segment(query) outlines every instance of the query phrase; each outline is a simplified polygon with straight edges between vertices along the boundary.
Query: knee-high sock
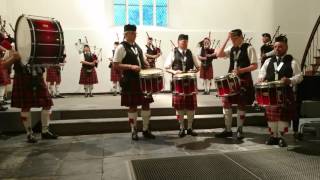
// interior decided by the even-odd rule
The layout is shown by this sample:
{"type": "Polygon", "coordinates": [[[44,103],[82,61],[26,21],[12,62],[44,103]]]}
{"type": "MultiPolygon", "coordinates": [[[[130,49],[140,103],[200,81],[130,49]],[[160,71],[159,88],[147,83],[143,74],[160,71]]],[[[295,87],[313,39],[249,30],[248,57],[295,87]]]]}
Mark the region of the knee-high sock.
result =
{"type": "Polygon", "coordinates": [[[132,112],[128,112],[129,123],[131,128],[131,131],[134,132],[135,131],[137,127],[136,128],[137,124],[137,118],[138,114],[139,113],[135,112],[130,113],[132,112]]]}
{"type": "Polygon", "coordinates": [[[27,135],[29,135],[33,134],[32,128],[31,113],[29,112],[21,112],[21,113],[20,117],[24,127],[25,127],[25,128],[27,135]]]}
{"type": "Polygon", "coordinates": [[[88,94],[89,90],[89,85],[84,85],[85,94],[88,94]]]}
{"type": "Polygon", "coordinates": [[[274,121],[268,121],[267,124],[268,122],[269,131],[271,136],[273,137],[277,137],[278,129],[278,122],[274,121]]]}
{"type": "Polygon", "coordinates": [[[5,86],[0,85],[0,101],[3,101],[4,100],[5,90],[5,86]]]}
{"type": "Polygon", "coordinates": [[[229,131],[231,131],[232,125],[232,109],[230,108],[223,108],[223,110],[225,121],[226,130],[229,131]]]}
{"type": "Polygon", "coordinates": [[[205,92],[208,92],[208,80],[206,78],[204,81],[204,86],[205,92]]]}
{"type": "Polygon", "coordinates": [[[60,95],[59,89],[60,85],[58,84],[56,84],[55,87],[55,93],[56,95],[60,95]]]}
{"type": "Polygon", "coordinates": [[[41,113],[41,119],[42,129],[42,133],[44,133],[48,132],[49,128],[49,124],[51,112],[50,110],[42,110],[41,113]]]}
{"type": "Polygon", "coordinates": [[[210,92],[211,86],[212,85],[211,80],[207,80],[208,82],[208,92],[210,92]]]}
{"type": "Polygon", "coordinates": [[[149,129],[149,125],[151,114],[151,110],[143,110],[141,111],[141,115],[143,122],[143,131],[145,131],[149,129]]]}
{"type": "Polygon", "coordinates": [[[177,117],[177,121],[178,120],[180,125],[180,129],[184,129],[184,116],[185,112],[182,110],[178,110],[176,113],[177,117]]]}
{"type": "Polygon", "coordinates": [[[94,85],[89,85],[89,93],[92,94],[93,86],[94,85]]]}
{"type": "Polygon", "coordinates": [[[193,124],[193,123],[195,111],[191,111],[189,110],[185,113],[187,114],[188,124],[188,129],[193,129],[193,126],[192,128],[193,124]]]}
{"type": "Polygon", "coordinates": [[[284,135],[284,134],[288,132],[288,130],[289,122],[285,121],[278,121],[278,137],[280,137],[284,135]]]}
{"type": "Polygon", "coordinates": [[[243,125],[245,118],[245,111],[241,110],[238,109],[237,112],[237,127],[240,128],[238,127],[243,127],[243,125]]]}

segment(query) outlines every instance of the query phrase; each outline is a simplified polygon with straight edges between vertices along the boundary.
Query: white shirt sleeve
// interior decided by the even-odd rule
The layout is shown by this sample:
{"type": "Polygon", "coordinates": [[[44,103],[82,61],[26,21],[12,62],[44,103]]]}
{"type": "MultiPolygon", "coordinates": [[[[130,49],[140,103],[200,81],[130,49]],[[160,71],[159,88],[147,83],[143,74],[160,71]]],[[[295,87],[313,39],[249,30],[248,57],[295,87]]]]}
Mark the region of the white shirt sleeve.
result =
{"type": "Polygon", "coordinates": [[[125,49],[121,43],[116,49],[115,52],[113,62],[116,62],[121,63],[123,59],[126,55],[126,53],[125,49]]]}
{"type": "Polygon", "coordinates": [[[268,66],[270,62],[271,58],[268,58],[264,63],[262,67],[260,68],[258,76],[259,79],[264,79],[266,77],[267,69],[268,66]]]}
{"type": "Polygon", "coordinates": [[[250,64],[255,64],[259,61],[257,61],[257,57],[256,52],[253,46],[249,46],[247,49],[247,53],[250,61],[250,64]]]}
{"type": "Polygon", "coordinates": [[[230,58],[230,55],[232,46],[230,46],[226,48],[225,47],[224,52],[226,56],[226,58],[230,58]]]}
{"type": "Polygon", "coordinates": [[[173,51],[170,51],[169,55],[167,56],[164,66],[164,68],[168,69],[166,68],[171,68],[172,66],[173,61],[174,59],[173,55],[174,55],[173,51]]]}
{"type": "Polygon", "coordinates": [[[291,64],[293,72],[293,76],[289,79],[291,80],[291,84],[294,86],[298,84],[303,80],[303,76],[301,71],[300,68],[299,64],[293,59],[291,64]]]}
{"type": "Polygon", "coordinates": [[[80,62],[83,61],[85,61],[84,54],[85,53],[81,53],[80,56],[80,62]]]}

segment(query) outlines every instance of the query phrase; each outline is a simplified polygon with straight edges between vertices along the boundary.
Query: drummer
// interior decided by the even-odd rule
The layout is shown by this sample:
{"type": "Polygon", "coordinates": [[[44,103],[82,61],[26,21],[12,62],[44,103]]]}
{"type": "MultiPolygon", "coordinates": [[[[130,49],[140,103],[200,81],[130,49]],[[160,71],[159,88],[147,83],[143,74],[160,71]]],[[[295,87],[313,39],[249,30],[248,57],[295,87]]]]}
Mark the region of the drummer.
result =
{"type": "MultiPolygon", "coordinates": [[[[178,47],[175,47],[169,54],[167,58],[165,63],[165,67],[166,71],[172,74],[173,76],[177,74],[189,72],[193,72],[195,73],[199,71],[199,63],[196,58],[188,48],[188,35],[180,34],[178,38],[178,47]],[[194,67],[196,68],[194,71],[194,67]]],[[[180,124],[180,128],[178,136],[181,137],[187,136],[185,131],[187,131],[187,135],[196,136],[198,135],[193,129],[193,124],[195,112],[195,108],[197,107],[197,98],[196,94],[186,95],[182,95],[172,94],[172,104],[176,111],[177,116],[177,120],[180,124]],[[185,113],[187,115],[188,125],[186,130],[184,125],[184,117],[185,113]]]]}
{"type": "Polygon", "coordinates": [[[151,132],[149,128],[149,122],[151,115],[150,105],[153,101],[152,96],[145,96],[142,91],[140,86],[139,75],[140,70],[149,67],[149,63],[145,60],[143,56],[143,52],[139,46],[135,43],[136,37],[136,26],[134,25],[128,24],[124,26],[124,32],[125,40],[116,48],[113,63],[113,67],[118,70],[121,70],[123,75],[120,81],[121,91],[121,106],[125,106],[129,108],[128,113],[128,117],[131,128],[131,136],[132,140],[139,140],[138,134],[137,123],[137,118],[138,114],[137,110],[137,106],[142,106],[141,114],[143,121],[143,136],[148,139],[154,139],[155,137],[151,132]]]}
{"type": "Polygon", "coordinates": [[[267,145],[278,145],[281,147],[287,147],[287,144],[283,138],[283,136],[288,130],[289,122],[294,119],[296,115],[295,111],[296,109],[296,105],[294,96],[294,92],[296,85],[300,83],[303,79],[299,64],[291,55],[287,54],[288,47],[287,40],[285,36],[279,35],[275,40],[274,48],[275,56],[267,59],[261,68],[259,74],[259,82],[266,81],[268,82],[273,81],[280,81],[286,85],[286,99],[284,106],[270,106],[266,107],[266,114],[269,128],[270,136],[266,142],[267,145]]]}
{"type": "Polygon", "coordinates": [[[237,104],[237,133],[236,135],[239,140],[243,139],[243,126],[245,118],[245,106],[253,104],[254,98],[254,93],[253,82],[251,72],[257,69],[257,57],[255,49],[249,44],[244,42],[244,38],[241,29],[236,29],[229,32],[228,36],[222,47],[217,51],[217,57],[226,57],[230,58],[230,63],[228,73],[233,73],[239,76],[241,83],[241,90],[239,94],[234,96],[226,97],[222,97],[223,109],[225,120],[225,130],[222,132],[215,135],[215,137],[222,138],[231,137],[233,136],[231,128],[232,126],[232,111],[231,104],[237,104]],[[226,46],[230,39],[233,45],[226,49],[226,46]]]}

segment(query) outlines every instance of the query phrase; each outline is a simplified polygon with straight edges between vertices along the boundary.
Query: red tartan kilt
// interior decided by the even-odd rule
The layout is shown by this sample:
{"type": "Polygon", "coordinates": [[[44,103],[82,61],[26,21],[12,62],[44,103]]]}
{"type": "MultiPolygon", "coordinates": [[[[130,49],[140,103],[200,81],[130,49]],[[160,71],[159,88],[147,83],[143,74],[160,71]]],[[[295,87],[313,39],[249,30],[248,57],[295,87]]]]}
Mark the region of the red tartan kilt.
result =
{"type": "Polygon", "coordinates": [[[205,68],[202,66],[201,65],[200,72],[200,78],[205,79],[209,79],[209,80],[213,79],[213,67],[211,66],[205,68]]]}
{"type": "Polygon", "coordinates": [[[146,98],[144,94],[142,92],[140,85],[140,81],[138,80],[130,80],[128,81],[130,90],[129,89],[127,90],[124,88],[122,88],[121,97],[121,106],[131,107],[134,106],[147,105],[153,102],[154,102],[154,100],[152,96],[150,98],[146,98]]]}
{"type": "Polygon", "coordinates": [[[117,70],[112,67],[111,70],[111,80],[112,82],[116,82],[120,81],[121,77],[121,71],[117,70]]]}
{"type": "Polygon", "coordinates": [[[32,81],[32,76],[28,75],[26,75],[16,74],[14,77],[12,93],[12,101],[11,105],[12,107],[21,108],[42,107],[51,107],[53,104],[51,97],[49,93],[46,85],[42,76],[40,78],[40,82],[36,90],[33,90],[32,81]]]}
{"type": "Polygon", "coordinates": [[[197,106],[197,99],[196,94],[191,95],[187,96],[172,95],[172,106],[177,110],[185,110],[183,109],[190,110],[195,110],[197,106]]]}
{"type": "Polygon", "coordinates": [[[79,84],[89,85],[93,84],[97,84],[98,82],[97,76],[95,68],[92,69],[92,72],[88,73],[86,71],[84,68],[81,68],[81,70],[79,84]]]}
{"type": "Polygon", "coordinates": [[[293,91],[289,91],[286,95],[286,101],[285,105],[281,106],[269,106],[265,107],[266,113],[266,117],[268,121],[286,121],[290,122],[292,120],[296,118],[297,114],[296,109],[296,105],[293,91]]]}
{"type": "Polygon", "coordinates": [[[0,78],[0,85],[4,86],[6,85],[11,84],[10,74],[9,76],[8,71],[6,68],[2,67],[0,67],[1,68],[0,73],[1,73],[0,78]]]}
{"type": "Polygon", "coordinates": [[[236,105],[242,106],[251,105],[253,102],[255,98],[254,93],[254,88],[252,79],[251,77],[249,78],[242,78],[240,79],[241,83],[241,89],[245,90],[246,91],[242,91],[240,94],[228,97],[222,97],[222,99],[223,107],[228,108],[233,104],[238,104],[236,105]]]}
{"type": "Polygon", "coordinates": [[[52,83],[56,82],[58,84],[62,83],[61,82],[61,77],[60,73],[58,69],[54,67],[49,67],[48,69],[47,67],[46,81],[52,83]]]}

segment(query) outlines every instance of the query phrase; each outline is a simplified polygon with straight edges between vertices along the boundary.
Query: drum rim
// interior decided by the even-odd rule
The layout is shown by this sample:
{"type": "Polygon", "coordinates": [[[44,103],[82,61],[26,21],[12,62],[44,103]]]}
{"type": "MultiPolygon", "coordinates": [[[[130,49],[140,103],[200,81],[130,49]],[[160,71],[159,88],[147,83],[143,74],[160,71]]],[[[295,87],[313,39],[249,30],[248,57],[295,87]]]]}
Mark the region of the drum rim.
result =
{"type": "Polygon", "coordinates": [[[286,85],[280,81],[272,81],[270,82],[264,82],[255,84],[255,88],[259,89],[273,87],[285,87],[286,85]]]}
{"type": "Polygon", "coordinates": [[[159,68],[151,68],[149,69],[143,69],[139,72],[139,76],[144,78],[148,77],[152,78],[153,77],[163,77],[163,70],[159,68]],[[142,74],[141,71],[145,71],[149,70],[147,71],[154,70],[158,70],[160,71],[153,74],[142,74]]]}
{"type": "Polygon", "coordinates": [[[196,73],[178,73],[180,74],[176,74],[173,76],[173,80],[189,79],[197,79],[196,73]]]}
{"type": "Polygon", "coordinates": [[[231,76],[235,78],[240,78],[238,76],[232,73],[228,73],[228,74],[221,76],[215,77],[214,80],[225,80],[229,78],[227,77],[231,77],[231,76]]]}

